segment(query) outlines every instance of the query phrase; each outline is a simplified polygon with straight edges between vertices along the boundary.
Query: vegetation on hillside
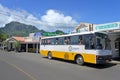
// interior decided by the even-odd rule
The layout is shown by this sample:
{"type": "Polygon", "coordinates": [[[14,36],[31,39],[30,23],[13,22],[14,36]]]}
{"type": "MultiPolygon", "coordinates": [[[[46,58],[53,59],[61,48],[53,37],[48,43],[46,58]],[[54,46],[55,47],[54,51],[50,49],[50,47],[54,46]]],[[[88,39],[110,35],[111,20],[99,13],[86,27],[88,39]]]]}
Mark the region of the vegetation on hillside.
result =
{"type": "Polygon", "coordinates": [[[29,35],[29,33],[32,33],[39,32],[43,33],[44,36],[50,36],[54,35],[52,36],[60,34],[62,34],[60,35],[65,34],[64,32],[60,30],[56,30],[55,32],[49,32],[42,30],[37,29],[35,26],[23,24],[23,23],[12,21],[14,22],[11,22],[5,25],[5,27],[0,28],[0,32],[3,34],[5,34],[4,36],[4,38],[6,34],[7,36],[7,37],[18,36],[24,37],[29,35]]]}
{"type": "Polygon", "coordinates": [[[28,34],[30,33],[37,32],[41,31],[35,27],[35,26],[23,24],[24,23],[15,22],[11,22],[5,25],[5,27],[1,28],[0,27],[0,31],[4,34],[5,34],[9,37],[14,36],[22,36],[22,37],[30,35],[28,34]]]}
{"type": "Polygon", "coordinates": [[[56,30],[55,32],[49,32],[42,30],[37,29],[35,26],[23,24],[23,23],[12,21],[14,22],[11,22],[5,25],[5,27],[0,28],[0,42],[4,41],[6,38],[9,38],[13,36],[19,36],[24,37],[29,36],[30,32],[31,33],[41,32],[43,35],[44,36],[52,36],[66,34],[64,32],[60,30],[56,30]]]}

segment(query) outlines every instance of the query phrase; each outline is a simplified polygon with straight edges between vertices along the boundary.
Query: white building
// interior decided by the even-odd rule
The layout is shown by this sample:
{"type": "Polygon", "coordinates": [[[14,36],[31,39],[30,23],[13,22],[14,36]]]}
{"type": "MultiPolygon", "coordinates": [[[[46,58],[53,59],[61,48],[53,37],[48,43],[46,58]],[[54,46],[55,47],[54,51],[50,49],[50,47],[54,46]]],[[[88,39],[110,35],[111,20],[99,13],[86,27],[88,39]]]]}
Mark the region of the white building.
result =
{"type": "Polygon", "coordinates": [[[111,46],[113,57],[114,58],[120,57],[120,22],[112,22],[112,23],[98,24],[85,23],[81,23],[75,28],[73,32],[83,32],[90,31],[103,32],[107,32],[109,35],[111,42],[111,46]]]}

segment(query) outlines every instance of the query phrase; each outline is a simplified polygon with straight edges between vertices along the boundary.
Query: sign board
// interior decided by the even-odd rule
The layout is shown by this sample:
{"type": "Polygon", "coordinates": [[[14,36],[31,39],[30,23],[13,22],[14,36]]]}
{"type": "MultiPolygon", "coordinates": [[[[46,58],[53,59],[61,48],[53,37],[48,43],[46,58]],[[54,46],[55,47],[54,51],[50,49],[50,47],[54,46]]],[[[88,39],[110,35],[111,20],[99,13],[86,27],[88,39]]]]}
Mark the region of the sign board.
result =
{"type": "Polygon", "coordinates": [[[89,28],[87,27],[82,28],[78,29],[78,32],[88,32],[89,30],[89,28]]]}
{"type": "Polygon", "coordinates": [[[118,22],[116,22],[114,23],[102,24],[94,26],[94,31],[104,31],[111,30],[120,29],[120,26],[118,22]]]}
{"type": "Polygon", "coordinates": [[[42,36],[54,36],[58,35],[54,32],[46,32],[42,34],[44,35],[42,36]]]}
{"type": "Polygon", "coordinates": [[[41,32],[37,32],[36,34],[35,32],[33,36],[36,37],[40,37],[44,34],[41,32]]]}

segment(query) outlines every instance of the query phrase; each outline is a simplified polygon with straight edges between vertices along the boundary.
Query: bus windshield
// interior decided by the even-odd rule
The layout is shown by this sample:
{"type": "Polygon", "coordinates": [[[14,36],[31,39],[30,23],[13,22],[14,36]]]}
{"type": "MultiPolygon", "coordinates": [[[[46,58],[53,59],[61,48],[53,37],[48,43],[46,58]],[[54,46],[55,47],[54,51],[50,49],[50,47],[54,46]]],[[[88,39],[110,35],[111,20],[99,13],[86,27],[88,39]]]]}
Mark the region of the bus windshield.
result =
{"type": "Polygon", "coordinates": [[[109,50],[111,49],[110,45],[110,41],[108,37],[108,35],[101,33],[95,33],[96,43],[96,49],[109,50]]]}

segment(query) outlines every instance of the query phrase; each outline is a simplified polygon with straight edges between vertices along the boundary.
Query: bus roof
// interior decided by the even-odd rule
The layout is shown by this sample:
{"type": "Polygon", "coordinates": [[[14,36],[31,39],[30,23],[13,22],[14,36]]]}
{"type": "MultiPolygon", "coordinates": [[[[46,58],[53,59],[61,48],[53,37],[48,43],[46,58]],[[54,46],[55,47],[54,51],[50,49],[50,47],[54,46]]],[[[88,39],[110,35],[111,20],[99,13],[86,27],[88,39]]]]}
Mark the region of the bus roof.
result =
{"type": "Polygon", "coordinates": [[[54,36],[45,37],[41,37],[41,39],[52,38],[64,37],[77,35],[90,34],[96,33],[100,33],[107,34],[106,32],[96,32],[90,31],[92,32],[86,32],[78,33],[74,33],[62,35],[54,36]]]}

